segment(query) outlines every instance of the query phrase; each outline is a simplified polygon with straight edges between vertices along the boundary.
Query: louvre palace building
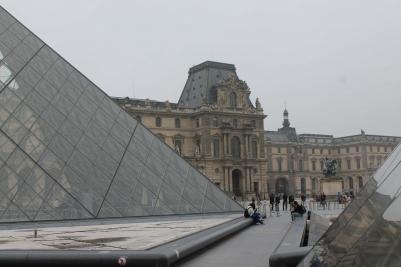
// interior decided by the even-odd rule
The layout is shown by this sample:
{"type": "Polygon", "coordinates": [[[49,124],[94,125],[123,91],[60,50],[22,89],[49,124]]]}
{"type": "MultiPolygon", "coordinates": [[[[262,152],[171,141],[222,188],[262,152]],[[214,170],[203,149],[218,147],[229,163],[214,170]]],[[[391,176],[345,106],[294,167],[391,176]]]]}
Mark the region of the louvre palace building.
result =
{"type": "Polygon", "coordinates": [[[248,198],[256,195],[265,199],[269,193],[282,193],[312,196],[320,192],[325,157],[338,160],[337,176],[342,179],[343,192],[358,192],[400,141],[401,137],[372,135],[367,134],[363,131],[356,135],[341,137],[317,134],[298,134],[295,128],[290,126],[289,113],[284,109],[282,127],[275,131],[265,130],[264,123],[266,116],[258,99],[253,104],[250,98],[251,91],[245,81],[239,79],[234,64],[207,61],[190,68],[188,78],[177,103],[172,102],[115,97],[115,101],[130,114],[147,127],[163,141],[225,191],[240,198],[248,198]]]}

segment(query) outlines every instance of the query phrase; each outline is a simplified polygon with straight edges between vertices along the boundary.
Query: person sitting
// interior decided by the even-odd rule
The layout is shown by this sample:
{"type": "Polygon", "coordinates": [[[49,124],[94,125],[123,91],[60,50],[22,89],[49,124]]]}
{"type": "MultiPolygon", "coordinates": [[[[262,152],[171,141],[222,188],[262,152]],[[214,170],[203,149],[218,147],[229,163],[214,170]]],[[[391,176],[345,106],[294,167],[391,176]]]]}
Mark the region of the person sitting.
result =
{"type": "Polygon", "coordinates": [[[294,221],[296,217],[302,217],[303,215],[306,211],[305,207],[303,205],[299,205],[297,201],[294,201],[293,206],[293,210],[291,211],[291,215],[292,221],[294,221]]]}
{"type": "Polygon", "coordinates": [[[264,223],[262,218],[261,217],[260,213],[257,211],[255,203],[255,200],[256,199],[252,198],[252,202],[249,204],[244,213],[244,216],[247,217],[251,217],[256,225],[258,223],[262,224],[264,223]]]}

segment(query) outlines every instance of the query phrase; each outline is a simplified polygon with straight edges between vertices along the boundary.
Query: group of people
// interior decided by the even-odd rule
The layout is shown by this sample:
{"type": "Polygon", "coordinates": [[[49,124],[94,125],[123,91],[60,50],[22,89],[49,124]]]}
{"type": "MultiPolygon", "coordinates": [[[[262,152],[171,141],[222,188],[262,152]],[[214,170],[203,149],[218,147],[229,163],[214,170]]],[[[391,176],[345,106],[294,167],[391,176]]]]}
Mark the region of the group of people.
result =
{"type": "MultiPolygon", "coordinates": [[[[288,196],[285,194],[270,194],[270,205],[272,210],[275,209],[278,213],[281,199],[281,197],[283,201],[282,206],[282,210],[287,212],[288,206],[288,202],[289,202],[291,213],[291,217],[293,221],[297,217],[302,217],[306,210],[303,204],[299,204],[295,199],[293,195],[288,196]]],[[[256,198],[252,198],[252,202],[248,205],[244,212],[244,217],[252,218],[255,224],[259,223],[263,225],[264,221],[261,215],[256,206],[255,199],[256,198]]],[[[301,201],[306,201],[301,198],[301,201]]]]}
{"type": "Polygon", "coordinates": [[[342,194],[339,191],[337,194],[337,198],[338,204],[347,205],[354,197],[354,195],[352,191],[350,193],[346,192],[342,194]]]}
{"type": "Polygon", "coordinates": [[[293,195],[288,196],[287,194],[276,194],[271,193],[269,197],[270,203],[270,207],[272,211],[274,211],[273,210],[278,212],[281,200],[282,198],[282,209],[283,211],[287,211],[288,209],[288,204],[289,202],[291,208],[293,204],[295,199],[293,195]]]}

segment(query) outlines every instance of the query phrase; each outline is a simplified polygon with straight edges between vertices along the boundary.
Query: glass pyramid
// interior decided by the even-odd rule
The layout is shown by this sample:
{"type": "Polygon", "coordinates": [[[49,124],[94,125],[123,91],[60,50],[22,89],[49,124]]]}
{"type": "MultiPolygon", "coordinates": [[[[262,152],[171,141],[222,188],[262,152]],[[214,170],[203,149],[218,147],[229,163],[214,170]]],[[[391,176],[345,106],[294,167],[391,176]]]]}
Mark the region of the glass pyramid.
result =
{"type": "Polygon", "coordinates": [[[401,215],[401,145],[398,146],[378,170],[361,191],[317,243],[299,266],[401,266],[401,215]]]}
{"type": "Polygon", "coordinates": [[[148,130],[116,105],[108,96],[1,7],[0,8],[0,222],[55,220],[177,214],[188,214],[242,211],[241,207],[148,130]]]}

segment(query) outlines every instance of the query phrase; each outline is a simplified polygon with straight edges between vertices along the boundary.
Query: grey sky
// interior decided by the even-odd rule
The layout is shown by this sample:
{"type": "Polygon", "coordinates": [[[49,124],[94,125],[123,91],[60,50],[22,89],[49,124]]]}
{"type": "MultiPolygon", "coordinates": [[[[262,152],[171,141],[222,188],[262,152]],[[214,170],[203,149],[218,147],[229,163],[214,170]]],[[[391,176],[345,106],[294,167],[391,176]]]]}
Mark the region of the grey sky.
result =
{"type": "Polygon", "coordinates": [[[280,128],[285,101],[290,114],[290,121],[299,133],[320,133],[338,136],[358,134],[362,128],[368,134],[401,135],[401,18],[401,1],[397,0],[266,0],[262,1],[206,0],[199,1],[181,0],[140,1],[128,0],[94,0],[90,1],[66,0],[0,0],[3,6],[110,95],[177,101],[186,81],[188,68],[207,60],[235,63],[239,77],[247,82],[251,89],[252,100],[259,97],[266,114],[265,129],[280,128]]]}

